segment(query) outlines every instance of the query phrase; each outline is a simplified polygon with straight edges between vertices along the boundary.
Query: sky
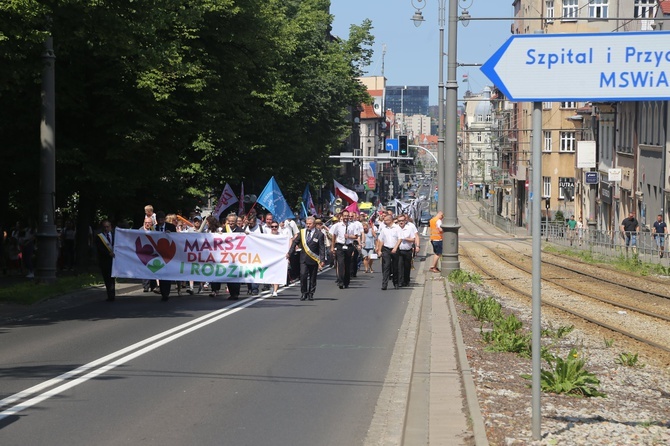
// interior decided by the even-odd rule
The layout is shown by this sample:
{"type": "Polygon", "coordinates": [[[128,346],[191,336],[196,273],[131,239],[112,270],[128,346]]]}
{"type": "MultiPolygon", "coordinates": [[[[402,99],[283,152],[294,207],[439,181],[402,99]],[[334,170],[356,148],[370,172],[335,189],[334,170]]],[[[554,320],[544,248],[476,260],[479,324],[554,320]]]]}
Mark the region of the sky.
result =
{"type": "MultiPolygon", "coordinates": [[[[439,70],[439,30],[438,17],[440,0],[413,0],[414,4],[423,5],[422,13],[425,21],[417,29],[411,20],[416,8],[412,6],[412,0],[331,0],[331,13],[334,17],[333,34],[346,39],[351,24],[361,24],[364,19],[371,19],[373,28],[372,33],[375,37],[373,61],[367,69],[367,76],[382,76],[382,69],[388,85],[429,86],[429,105],[437,105],[439,70]],[[382,48],[385,43],[387,53],[382,58],[382,48]]],[[[511,35],[510,30],[513,13],[512,0],[459,0],[459,15],[464,6],[473,18],[484,17],[505,18],[509,20],[471,21],[468,26],[458,25],[457,44],[457,62],[465,64],[483,64],[511,35]]],[[[459,82],[458,96],[460,100],[468,88],[475,94],[492,84],[477,66],[458,67],[457,78],[459,82]],[[468,82],[463,82],[463,74],[467,75],[468,82]]],[[[446,0],[444,43],[445,54],[448,47],[448,4],[450,0],[446,0]]],[[[447,54],[444,58],[444,81],[447,82],[447,54]]]]}

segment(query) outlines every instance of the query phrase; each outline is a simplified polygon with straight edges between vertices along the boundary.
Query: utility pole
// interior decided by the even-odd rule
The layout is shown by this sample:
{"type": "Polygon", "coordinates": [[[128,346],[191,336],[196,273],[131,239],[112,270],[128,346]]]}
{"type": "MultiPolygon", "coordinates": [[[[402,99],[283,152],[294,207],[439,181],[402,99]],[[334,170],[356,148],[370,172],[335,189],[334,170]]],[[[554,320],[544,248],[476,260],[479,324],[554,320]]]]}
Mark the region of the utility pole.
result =
{"type": "Polygon", "coordinates": [[[45,283],[54,283],[56,279],[57,249],[57,235],[55,221],[55,61],[55,55],[53,49],[53,38],[49,35],[44,44],[44,51],[42,55],[43,66],[42,81],[42,116],[40,128],[41,145],[40,156],[39,215],[37,241],[39,248],[37,259],[36,280],[45,283]]]}

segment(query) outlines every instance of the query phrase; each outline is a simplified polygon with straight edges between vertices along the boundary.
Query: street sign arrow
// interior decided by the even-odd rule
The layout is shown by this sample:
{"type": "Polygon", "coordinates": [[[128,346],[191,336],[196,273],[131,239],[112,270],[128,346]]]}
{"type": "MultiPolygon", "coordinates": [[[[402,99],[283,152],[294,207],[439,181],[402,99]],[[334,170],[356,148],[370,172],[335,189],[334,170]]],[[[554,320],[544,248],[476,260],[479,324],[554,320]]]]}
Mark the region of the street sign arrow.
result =
{"type": "Polygon", "coordinates": [[[544,35],[515,35],[508,39],[480,69],[511,101],[539,102],[544,101],[619,101],[670,100],[670,32],[624,32],[618,33],[564,34],[544,35]]]}

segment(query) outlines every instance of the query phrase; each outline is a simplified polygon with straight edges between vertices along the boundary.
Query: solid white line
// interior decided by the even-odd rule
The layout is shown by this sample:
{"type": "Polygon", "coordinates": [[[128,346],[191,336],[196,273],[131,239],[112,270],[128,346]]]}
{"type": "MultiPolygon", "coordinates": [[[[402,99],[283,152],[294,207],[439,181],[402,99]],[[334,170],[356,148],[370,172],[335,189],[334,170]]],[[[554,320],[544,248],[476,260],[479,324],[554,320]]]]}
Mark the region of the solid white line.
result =
{"type": "MultiPolygon", "coordinates": [[[[37,385],[0,400],[0,407],[6,406],[86,372],[92,370],[84,375],[61,385],[23,402],[0,412],[0,421],[7,417],[11,416],[113,369],[127,362],[190,333],[264,300],[271,296],[271,291],[265,296],[261,295],[255,299],[251,297],[168,330],[110,354],[37,385]],[[123,355],[134,350],[136,351],[120,358],[108,364],[95,369],[97,367],[106,362],[123,355]]],[[[317,274],[325,272],[332,268],[325,268],[317,274]]],[[[297,282],[288,285],[292,288],[297,282]]],[[[280,292],[287,287],[283,287],[280,292]]]]}
{"type": "Polygon", "coordinates": [[[235,304],[202,316],[191,321],[160,333],[91,362],[44,382],[0,400],[0,408],[22,399],[81,374],[113,359],[148,344],[193,325],[197,324],[202,321],[228,311],[232,308],[239,306],[242,302],[235,304]]]}
{"type": "MultiPolygon", "coordinates": [[[[0,421],[9,416],[13,415],[37,404],[113,369],[127,362],[190,333],[204,327],[239,311],[262,300],[260,299],[250,299],[240,302],[238,306],[230,311],[218,312],[219,314],[191,327],[156,342],[88,373],[76,379],[70,381],[17,405],[0,412],[0,421]]],[[[120,352],[126,352],[132,348],[127,348],[111,354],[107,357],[119,356],[120,352]]],[[[151,338],[159,337],[168,332],[165,332],[151,338]]],[[[99,364],[102,360],[93,361],[99,364]]],[[[75,370],[84,369],[81,367],[75,370]]],[[[61,376],[69,375],[67,373],[61,376]]],[[[56,381],[56,379],[49,381],[56,381]]],[[[26,391],[20,393],[24,394],[26,391]]]]}

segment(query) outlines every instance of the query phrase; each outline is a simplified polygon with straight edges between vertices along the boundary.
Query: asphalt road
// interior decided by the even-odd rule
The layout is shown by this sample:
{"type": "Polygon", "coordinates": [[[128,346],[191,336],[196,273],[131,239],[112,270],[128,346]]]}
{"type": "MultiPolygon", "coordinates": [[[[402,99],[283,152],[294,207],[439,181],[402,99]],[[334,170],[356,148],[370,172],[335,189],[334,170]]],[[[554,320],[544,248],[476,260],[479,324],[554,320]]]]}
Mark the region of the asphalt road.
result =
{"type": "Polygon", "coordinates": [[[412,289],[380,291],[381,275],[360,273],[346,290],[336,288],[332,269],[320,275],[315,302],[299,301],[299,287],[284,288],[278,297],[238,301],[214,300],[203,295],[176,297],[162,304],[157,295],[137,292],[118,297],[115,303],[104,302],[104,291],[100,289],[92,302],[0,324],[0,444],[5,445],[160,445],[362,445],[368,431],[412,289]]]}

